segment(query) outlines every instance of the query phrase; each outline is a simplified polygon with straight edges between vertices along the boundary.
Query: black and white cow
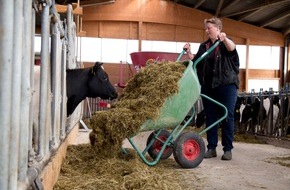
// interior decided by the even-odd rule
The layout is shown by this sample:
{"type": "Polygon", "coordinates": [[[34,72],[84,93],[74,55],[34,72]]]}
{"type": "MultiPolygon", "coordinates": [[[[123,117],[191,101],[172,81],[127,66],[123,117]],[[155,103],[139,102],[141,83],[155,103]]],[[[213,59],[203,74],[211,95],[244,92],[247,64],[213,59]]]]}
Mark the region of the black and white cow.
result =
{"type": "MultiPolygon", "coordinates": [[[[235,111],[234,115],[235,119],[235,131],[237,131],[239,126],[242,110],[244,109],[245,105],[246,98],[237,96],[237,99],[235,107],[235,111]]],[[[193,126],[196,126],[194,127],[199,128],[205,125],[206,118],[204,108],[203,110],[203,106],[200,107],[202,107],[196,115],[196,116],[193,120],[193,126]]]]}
{"type": "MultiPolygon", "coordinates": [[[[67,70],[66,73],[66,78],[67,100],[67,116],[71,115],[81,101],[83,101],[86,97],[90,97],[94,98],[99,97],[102,99],[117,99],[118,95],[115,89],[111,83],[110,84],[109,78],[107,74],[104,70],[102,66],[103,63],[97,62],[93,67],[77,69],[67,70]]],[[[34,90],[35,92],[33,98],[33,109],[37,112],[39,104],[40,75],[40,66],[34,66],[34,90]]],[[[38,113],[35,113],[36,117],[38,117],[38,113]]],[[[33,120],[37,121],[37,118],[33,120]]]]}
{"type": "MultiPolygon", "coordinates": [[[[243,124],[248,123],[250,120],[253,127],[254,127],[252,132],[256,132],[260,130],[262,123],[267,117],[270,118],[269,115],[270,106],[271,102],[270,97],[267,96],[262,99],[263,101],[263,107],[261,107],[261,102],[259,98],[255,96],[253,103],[248,103],[243,107],[245,108],[241,111],[241,117],[240,121],[242,125],[243,124]],[[260,114],[262,114],[262,121],[258,122],[259,120],[260,114]]],[[[275,96],[272,97],[273,111],[273,116],[272,118],[273,122],[273,126],[275,126],[277,122],[278,118],[279,110],[279,98],[275,96]]]]}
{"type": "Polygon", "coordinates": [[[108,74],[103,70],[102,64],[104,63],[96,62],[94,66],[89,68],[79,69],[67,70],[66,74],[67,96],[68,100],[67,101],[67,115],[72,114],[75,109],[81,101],[88,97],[94,98],[99,97],[102,99],[117,99],[118,95],[115,89],[109,80],[108,74]]]}
{"type": "Polygon", "coordinates": [[[240,132],[242,113],[245,107],[247,100],[248,99],[242,96],[238,96],[236,102],[235,106],[234,115],[235,132],[240,132]]]}
{"type": "MultiPolygon", "coordinates": [[[[273,108],[273,126],[275,126],[277,122],[279,111],[280,106],[279,103],[279,98],[276,96],[272,97],[273,101],[272,100],[273,108]]],[[[269,97],[266,97],[263,101],[263,105],[266,110],[266,114],[268,117],[269,113],[269,112],[271,101],[269,97]]]]}
{"type": "MultiPolygon", "coordinates": [[[[266,110],[263,106],[261,111],[260,109],[260,99],[256,97],[255,96],[253,103],[247,103],[241,113],[241,117],[240,119],[241,125],[249,124],[250,121],[251,123],[254,128],[252,128],[252,133],[258,126],[256,125],[260,125],[259,120],[259,113],[261,112],[263,120],[266,119],[266,110]]],[[[249,130],[249,126],[247,130],[246,128],[247,132],[249,130]]],[[[241,129],[244,130],[246,129],[241,129]]]]}
{"type": "MultiPolygon", "coordinates": [[[[67,101],[67,116],[70,116],[81,101],[88,97],[93,97],[91,98],[99,97],[103,99],[114,99],[118,97],[117,93],[114,88],[110,82],[107,74],[102,67],[102,63],[96,62],[94,66],[89,68],[68,70],[66,71],[67,101]]],[[[39,122],[38,124],[39,115],[40,81],[40,66],[35,64],[34,69],[34,82],[33,105],[33,141],[38,142],[38,130],[39,122]]]]}

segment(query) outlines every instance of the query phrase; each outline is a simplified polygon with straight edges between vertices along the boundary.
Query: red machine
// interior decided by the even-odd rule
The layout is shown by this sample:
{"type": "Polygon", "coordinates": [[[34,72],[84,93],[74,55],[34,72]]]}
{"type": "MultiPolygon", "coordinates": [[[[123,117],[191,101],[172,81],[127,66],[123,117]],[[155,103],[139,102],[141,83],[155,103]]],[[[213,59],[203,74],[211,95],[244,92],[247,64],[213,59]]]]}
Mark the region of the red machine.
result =
{"type": "MultiPolygon", "coordinates": [[[[179,55],[179,53],[161,52],[156,52],[142,51],[140,52],[134,52],[130,54],[134,67],[136,72],[138,72],[141,67],[145,67],[146,65],[146,63],[149,64],[159,61],[176,61],[179,55]]],[[[184,55],[180,61],[188,60],[189,59],[187,55],[184,55]]]]}

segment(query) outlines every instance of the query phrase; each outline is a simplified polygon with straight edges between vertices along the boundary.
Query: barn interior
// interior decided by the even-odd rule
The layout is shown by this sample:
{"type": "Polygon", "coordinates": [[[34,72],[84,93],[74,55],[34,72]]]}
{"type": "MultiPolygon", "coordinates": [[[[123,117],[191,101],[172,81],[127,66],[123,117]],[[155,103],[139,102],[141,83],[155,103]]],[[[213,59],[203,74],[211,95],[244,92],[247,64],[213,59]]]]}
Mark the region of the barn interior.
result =
{"type": "MultiPolygon", "coordinates": [[[[131,58],[129,53],[144,51],[145,44],[150,42],[152,50],[157,43],[173,43],[179,46],[173,56],[179,55],[180,45],[185,42],[198,43],[205,41],[207,37],[204,32],[203,20],[214,16],[222,18],[225,33],[238,45],[243,47],[244,52],[243,57],[244,65],[240,70],[239,78],[240,82],[239,95],[245,101],[254,97],[265,97],[269,102],[268,115],[262,125],[251,128],[240,128],[247,132],[268,139],[289,142],[289,113],[288,94],[290,78],[290,22],[290,0],[284,0],[180,0],[142,0],[138,1],[126,0],[28,0],[13,8],[19,1],[5,2],[0,9],[1,17],[1,28],[5,29],[0,38],[2,48],[0,52],[2,70],[0,74],[2,80],[11,79],[0,87],[1,93],[0,104],[1,126],[10,126],[0,136],[0,147],[4,147],[0,155],[1,169],[5,175],[0,181],[0,186],[7,190],[16,187],[20,189],[52,189],[56,183],[68,146],[73,143],[80,130],[89,131],[85,120],[91,118],[95,112],[109,110],[114,101],[109,99],[91,98],[85,98],[72,115],[66,118],[66,84],[64,72],[68,69],[84,69],[92,67],[97,61],[104,62],[103,66],[117,92],[121,95],[125,86],[138,72],[131,58]],[[264,55],[253,55],[250,51],[253,46],[258,46],[275,48],[278,53],[276,60],[277,66],[273,69],[263,67],[253,68],[250,64],[252,57],[267,57],[268,50],[264,55]],[[34,94],[33,83],[25,80],[29,77],[33,81],[33,65],[42,65],[44,69],[40,75],[40,79],[39,126],[39,130],[35,131],[31,119],[34,115],[31,103],[34,94]],[[253,80],[261,81],[261,86],[268,81],[276,81],[278,90],[271,89],[251,90],[253,80]],[[280,97],[279,114],[275,115],[275,97],[280,97]],[[42,45],[35,51],[34,37],[38,37],[42,45]],[[5,21],[7,15],[14,18],[12,26],[5,21]],[[123,40],[127,43],[122,46],[115,46],[115,41],[123,40]],[[6,40],[24,48],[20,52],[6,40]],[[90,40],[99,44],[84,48],[90,40]],[[132,40],[136,49],[131,50],[128,46],[132,40]],[[19,24],[21,29],[18,34],[16,29],[19,24]],[[89,53],[94,59],[87,59],[89,53]],[[114,59],[105,59],[105,57],[117,57],[114,59]],[[13,60],[14,65],[10,68],[11,60],[13,60]],[[26,26],[20,22],[25,20],[26,26]],[[18,144],[23,144],[23,146],[17,148],[18,144]],[[10,50],[14,54],[6,53],[10,50]],[[14,169],[18,165],[21,169],[14,169]],[[23,93],[28,89],[29,93],[23,93]],[[9,151],[14,147],[14,151],[9,151]]],[[[259,121],[263,118],[260,114],[259,121]]],[[[164,52],[168,54],[173,52],[164,52]]]]}
{"type": "MultiPolygon", "coordinates": [[[[240,91],[250,91],[248,83],[250,79],[275,79],[279,80],[279,87],[286,86],[288,80],[288,66],[289,62],[287,59],[288,53],[290,27],[288,22],[289,16],[289,1],[267,1],[263,0],[249,1],[232,1],[228,0],[218,1],[208,1],[204,0],[198,1],[183,0],[171,1],[164,1],[172,4],[172,10],[162,10],[162,5],[152,3],[147,5],[143,2],[144,5],[125,1],[120,2],[108,0],[72,0],[64,1],[60,0],[56,1],[59,12],[64,11],[66,4],[72,3],[77,23],[77,35],[81,37],[105,38],[138,40],[138,51],[142,51],[142,40],[156,40],[173,42],[176,41],[186,41],[201,42],[204,38],[201,28],[199,15],[195,16],[201,12],[206,17],[207,15],[220,17],[225,21],[224,29],[228,34],[237,44],[244,45],[266,45],[284,47],[281,50],[281,57],[279,61],[279,69],[265,69],[261,67],[257,69],[251,69],[247,59],[245,68],[241,68],[240,80],[241,82],[240,91]],[[173,18],[172,15],[177,14],[173,10],[176,6],[184,8],[184,15],[178,15],[173,18]],[[110,7],[114,14],[109,14],[101,10],[103,6],[110,7]],[[162,17],[157,13],[164,11],[164,15],[162,17]],[[156,6],[154,10],[149,7],[156,6]],[[193,19],[189,20],[190,15],[193,19]],[[138,8],[139,12],[135,12],[138,8]]],[[[124,76],[120,76],[119,67],[115,64],[108,63],[106,67],[111,76],[113,84],[118,84],[121,77],[122,83],[126,83],[132,76],[132,72],[133,68],[128,65],[122,67],[122,75],[124,76]]],[[[83,61],[85,65],[90,65],[88,61],[83,61]]],[[[129,62],[125,59],[124,62],[129,62]]]]}

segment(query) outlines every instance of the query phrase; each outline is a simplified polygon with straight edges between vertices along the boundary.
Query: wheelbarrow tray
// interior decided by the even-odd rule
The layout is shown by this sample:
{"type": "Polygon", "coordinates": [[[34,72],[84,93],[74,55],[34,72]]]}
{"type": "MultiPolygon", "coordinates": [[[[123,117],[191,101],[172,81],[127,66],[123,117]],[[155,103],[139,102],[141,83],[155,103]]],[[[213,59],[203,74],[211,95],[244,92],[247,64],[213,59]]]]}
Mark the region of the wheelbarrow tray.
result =
{"type": "Polygon", "coordinates": [[[200,96],[201,87],[196,73],[193,69],[193,65],[192,61],[188,61],[187,67],[182,76],[178,82],[178,93],[166,98],[165,102],[163,106],[160,110],[160,114],[158,118],[154,120],[150,119],[145,121],[143,125],[141,126],[139,131],[141,132],[161,129],[168,128],[173,128],[181,123],[200,96]]]}
{"type": "MultiPolygon", "coordinates": [[[[209,97],[201,93],[201,88],[196,71],[196,65],[210,52],[220,43],[218,41],[193,63],[189,60],[187,67],[178,83],[179,88],[177,93],[165,99],[165,103],[160,110],[160,114],[158,118],[154,120],[146,120],[140,128],[139,132],[146,131],[153,131],[147,140],[147,144],[144,150],[142,151],[137,147],[133,140],[134,135],[128,139],[132,146],[137,152],[140,157],[147,165],[152,166],[156,164],[161,159],[166,159],[173,153],[176,162],[183,168],[193,168],[199,165],[203,159],[205,151],[205,146],[201,135],[223,120],[227,117],[227,109],[224,105],[209,97]],[[220,106],[224,109],[225,114],[215,122],[197,134],[190,132],[181,133],[193,118],[195,110],[193,106],[200,97],[205,98],[220,106]],[[182,122],[192,108],[193,113],[190,118],[184,124],[182,122]],[[149,159],[144,155],[148,152],[153,160],[149,159]],[[170,133],[164,128],[168,128],[172,129],[170,133]]],[[[178,58],[177,61],[179,61],[185,50],[185,48],[178,58]]],[[[126,153],[125,149],[122,148],[123,152],[126,153]]]]}

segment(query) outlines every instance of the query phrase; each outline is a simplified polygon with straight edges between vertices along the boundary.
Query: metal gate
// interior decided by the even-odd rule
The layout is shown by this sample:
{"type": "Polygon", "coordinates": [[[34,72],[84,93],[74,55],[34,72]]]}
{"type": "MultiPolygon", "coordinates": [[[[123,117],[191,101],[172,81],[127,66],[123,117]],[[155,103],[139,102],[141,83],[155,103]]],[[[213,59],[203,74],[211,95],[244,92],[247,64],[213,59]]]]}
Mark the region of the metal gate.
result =
{"type": "Polygon", "coordinates": [[[42,189],[42,185],[39,179],[39,175],[41,171],[56,151],[65,138],[80,119],[81,113],[80,111],[68,118],[66,116],[66,68],[77,68],[75,53],[76,29],[73,16],[71,4],[67,6],[67,15],[64,15],[65,19],[61,20],[59,15],[56,10],[54,1],[48,0],[12,0],[10,1],[1,1],[0,15],[0,125],[2,130],[0,134],[0,186],[2,190],[11,189],[26,189],[31,188],[38,189],[42,189]],[[39,87],[39,92],[34,86],[34,45],[35,27],[38,21],[41,26],[41,59],[39,87]],[[33,102],[37,97],[39,101],[35,108],[33,102]],[[38,114],[37,121],[33,119],[38,114]]]}

